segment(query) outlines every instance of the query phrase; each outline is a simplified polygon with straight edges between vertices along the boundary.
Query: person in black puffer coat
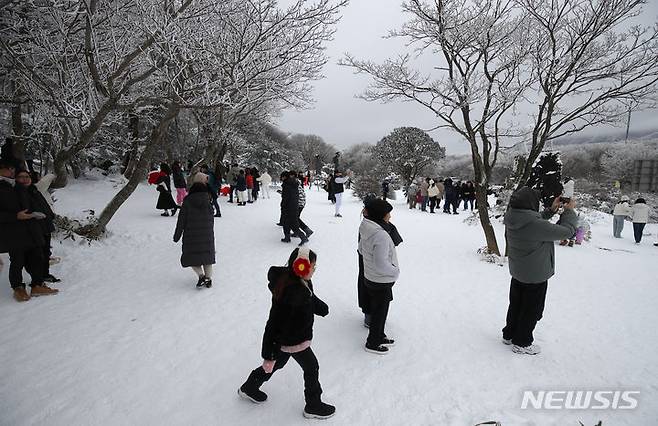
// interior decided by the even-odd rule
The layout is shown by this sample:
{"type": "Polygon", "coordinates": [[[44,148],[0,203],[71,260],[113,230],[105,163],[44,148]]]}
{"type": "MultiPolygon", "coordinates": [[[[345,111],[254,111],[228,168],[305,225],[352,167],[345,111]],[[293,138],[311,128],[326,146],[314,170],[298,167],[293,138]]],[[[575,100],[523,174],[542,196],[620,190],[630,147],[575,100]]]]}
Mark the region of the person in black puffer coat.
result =
{"type": "Polygon", "coordinates": [[[183,237],[181,263],[182,267],[192,267],[198,277],[197,288],[204,287],[210,288],[212,284],[212,266],[215,262],[215,251],[214,228],[213,209],[210,203],[210,196],[206,185],[207,175],[198,172],[194,178],[194,182],[182,205],[173,238],[174,242],[178,242],[183,237]]]}
{"type": "MultiPolygon", "coordinates": [[[[32,174],[25,170],[20,170],[16,177],[17,183],[22,186],[24,190],[24,194],[27,198],[25,202],[27,207],[33,212],[39,212],[45,216],[43,219],[35,221],[35,231],[40,233],[43,237],[43,241],[41,263],[42,269],[41,273],[43,277],[44,281],[54,283],[62,281],[54,276],[50,273],[50,263],[49,261],[51,253],[51,235],[55,230],[54,221],[55,215],[47,201],[37,187],[33,184],[32,174]]],[[[30,273],[30,268],[26,265],[26,270],[30,273]]]]}
{"type": "Polygon", "coordinates": [[[281,215],[284,237],[281,241],[287,243],[291,241],[290,236],[291,230],[294,236],[301,238],[300,246],[308,242],[308,236],[299,228],[299,191],[298,187],[299,183],[294,172],[288,172],[283,180],[282,185],[281,215]]]}
{"type": "Polygon", "coordinates": [[[238,390],[239,395],[257,404],[267,401],[267,395],[260,390],[261,385],[270,379],[274,372],[284,367],[291,357],[300,365],[304,372],[304,391],[306,404],[303,413],[305,417],[323,419],[332,417],[336,408],[321,401],[322,390],[319,381],[319,366],[318,361],[310,346],[313,335],[314,315],[326,316],[329,311],[328,306],[314,294],[311,279],[314,273],[317,255],[306,247],[293,250],[285,267],[270,267],[268,274],[268,287],[272,294],[272,305],[263,338],[261,354],[264,361],[262,366],[253,370],[246,381],[238,390]]]}
{"type": "MultiPolygon", "coordinates": [[[[24,184],[19,183],[14,180],[15,170],[13,163],[0,159],[0,253],[8,252],[10,261],[9,274],[9,281],[14,293],[14,298],[20,302],[28,301],[31,297],[56,294],[59,290],[50,288],[44,284],[43,255],[44,238],[42,228],[38,222],[44,219],[45,215],[33,210],[31,201],[24,184]],[[23,280],[22,271],[24,267],[31,276],[31,293],[27,293],[23,280]]],[[[29,173],[25,171],[20,171],[15,175],[21,175],[20,182],[26,181],[28,187],[31,183],[29,173]]]]}

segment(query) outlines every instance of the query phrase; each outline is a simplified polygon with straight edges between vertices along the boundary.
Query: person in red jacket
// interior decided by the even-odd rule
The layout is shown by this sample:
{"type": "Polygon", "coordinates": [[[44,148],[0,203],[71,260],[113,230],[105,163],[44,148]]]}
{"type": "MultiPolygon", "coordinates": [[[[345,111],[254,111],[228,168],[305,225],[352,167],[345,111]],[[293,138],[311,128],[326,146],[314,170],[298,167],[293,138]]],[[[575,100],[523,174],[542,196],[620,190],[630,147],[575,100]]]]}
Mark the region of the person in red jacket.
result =
{"type": "Polygon", "coordinates": [[[254,202],[253,193],[254,183],[254,179],[251,168],[246,168],[245,170],[246,176],[245,176],[247,187],[247,188],[248,203],[252,203],[254,202]]]}

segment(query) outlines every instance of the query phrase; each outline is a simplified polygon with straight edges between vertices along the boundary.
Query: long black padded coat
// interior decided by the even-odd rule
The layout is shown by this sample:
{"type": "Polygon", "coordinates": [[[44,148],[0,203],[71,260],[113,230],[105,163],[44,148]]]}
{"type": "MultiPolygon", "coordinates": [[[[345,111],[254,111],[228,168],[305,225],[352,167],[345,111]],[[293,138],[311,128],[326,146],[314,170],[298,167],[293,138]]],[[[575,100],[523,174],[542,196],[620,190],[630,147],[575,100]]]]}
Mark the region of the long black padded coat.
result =
{"type": "Polygon", "coordinates": [[[177,242],[182,238],[182,247],[181,264],[184,267],[215,264],[214,218],[207,187],[202,183],[195,183],[191,188],[183,203],[179,214],[173,240],[177,242]]]}

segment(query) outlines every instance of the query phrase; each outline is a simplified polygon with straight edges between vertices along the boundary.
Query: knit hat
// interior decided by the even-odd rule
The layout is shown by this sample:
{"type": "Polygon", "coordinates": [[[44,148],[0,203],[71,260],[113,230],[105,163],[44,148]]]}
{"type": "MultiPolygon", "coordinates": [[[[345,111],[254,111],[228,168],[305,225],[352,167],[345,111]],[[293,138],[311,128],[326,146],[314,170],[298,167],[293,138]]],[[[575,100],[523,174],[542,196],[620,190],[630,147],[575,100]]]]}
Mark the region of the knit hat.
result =
{"type": "Polygon", "coordinates": [[[204,183],[204,184],[208,183],[208,175],[204,173],[200,172],[199,172],[195,174],[193,178],[193,183],[204,183]]]}
{"type": "Polygon", "coordinates": [[[374,221],[378,221],[383,220],[387,213],[391,212],[393,210],[393,206],[389,203],[381,199],[374,199],[365,205],[368,214],[368,218],[374,221]]]}
{"type": "Polygon", "coordinates": [[[309,259],[310,255],[310,249],[306,247],[301,247],[298,251],[297,257],[293,263],[292,266],[293,271],[298,277],[303,278],[307,276],[311,270],[311,263],[309,259]]]}
{"type": "Polygon", "coordinates": [[[518,209],[538,211],[540,204],[540,192],[529,187],[522,187],[516,191],[511,195],[509,203],[509,207],[513,209],[518,209]]]}

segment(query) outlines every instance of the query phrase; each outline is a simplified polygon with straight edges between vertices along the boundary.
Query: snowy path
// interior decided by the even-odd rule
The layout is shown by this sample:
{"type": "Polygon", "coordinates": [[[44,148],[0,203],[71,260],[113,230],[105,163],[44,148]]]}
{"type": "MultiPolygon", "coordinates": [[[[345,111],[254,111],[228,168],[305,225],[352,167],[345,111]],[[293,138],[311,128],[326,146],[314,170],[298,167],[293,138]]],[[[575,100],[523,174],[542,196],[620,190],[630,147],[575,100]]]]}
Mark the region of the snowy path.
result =
{"type": "MultiPolygon", "coordinates": [[[[610,237],[610,218],[593,227],[594,242],[580,248],[557,247],[557,274],[550,282],[545,314],[535,335],[544,352],[535,358],[515,355],[499,341],[506,309],[509,278],[507,268],[480,262],[474,251],[482,242],[480,228],[463,224],[464,215],[425,214],[397,206],[392,217],[405,240],[399,249],[402,275],[395,288],[387,332],[398,340],[390,355],[378,357],[362,350],[366,334],[356,302],[356,239],[361,203],[349,197],[340,220],[335,218],[324,192],[311,191],[303,217],[314,230],[311,247],[319,254],[316,291],[330,306],[330,316],[316,319],[314,348],[320,362],[324,398],[337,406],[337,415],[325,424],[348,425],[468,425],[496,419],[504,425],[591,425],[602,419],[604,425],[658,425],[658,261],[658,248],[651,246],[651,236],[638,248],[631,242],[632,228],[627,226],[622,241],[610,237]],[[626,389],[642,391],[638,409],[631,411],[554,411],[520,410],[523,389],[528,389],[626,389]],[[597,246],[633,251],[602,251],[597,246]]],[[[270,399],[259,407],[238,398],[235,391],[251,370],[260,363],[260,341],[270,302],[264,275],[271,264],[283,264],[294,246],[280,243],[281,232],[277,225],[279,195],[244,208],[222,202],[224,217],[214,222],[218,256],[213,289],[196,291],[194,273],[179,267],[180,246],[171,241],[175,219],[160,217],[154,209],[156,192],[141,185],[111,224],[111,237],[101,243],[64,242],[53,249],[65,260],[52,271],[63,279],[60,295],[18,304],[12,298],[5,267],[0,277],[0,425],[249,425],[308,424],[302,417],[303,401],[301,369],[293,362],[262,387],[270,399]]],[[[81,182],[56,193],[58,213],[82,215],[85,208],[100,209],[116,190],[107,182],[81,182]]]]}

